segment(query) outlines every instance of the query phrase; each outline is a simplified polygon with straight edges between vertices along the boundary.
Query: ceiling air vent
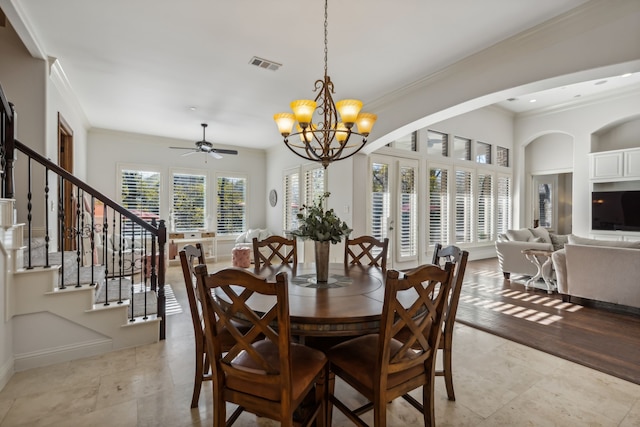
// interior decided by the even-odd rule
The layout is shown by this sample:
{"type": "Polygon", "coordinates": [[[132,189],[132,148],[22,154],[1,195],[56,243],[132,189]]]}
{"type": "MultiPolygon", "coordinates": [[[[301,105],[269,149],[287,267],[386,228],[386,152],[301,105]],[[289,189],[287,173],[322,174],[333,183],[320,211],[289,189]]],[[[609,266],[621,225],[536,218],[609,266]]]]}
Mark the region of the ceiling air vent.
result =
{"type": "Polygon", "coordinates": [[[250,61],[250,64],[256,66],[260,68],[266,69],[274,71],[278,70],[278,69],[283,65],[278,63],[257,57],[254,56],[250,61]]]}

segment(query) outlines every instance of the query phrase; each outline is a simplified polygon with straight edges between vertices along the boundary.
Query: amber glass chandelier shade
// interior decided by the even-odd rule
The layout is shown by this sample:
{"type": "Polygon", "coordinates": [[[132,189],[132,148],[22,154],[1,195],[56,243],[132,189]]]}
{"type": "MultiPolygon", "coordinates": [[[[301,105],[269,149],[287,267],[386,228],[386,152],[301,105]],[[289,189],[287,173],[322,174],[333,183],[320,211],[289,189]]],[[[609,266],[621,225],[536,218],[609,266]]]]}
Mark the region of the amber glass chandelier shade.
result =
{"type": "Polygon", "coordinates": [[[355,122],[357,117],[363,105],[362,101],[358,100],[350,99],[347,99],[336,102],[335,106],[343,122],[348,129],[355,122]]]}
{"type": "Polygon", "coordinates": [[[295,117],[298,122],[303,128],[307,126],[312,121],[312,117],[317,105],[316,101],[310,100],[298,100],[291,102],[291,108],[295,117]]]}
{"type": "Polygon", "coordinates": [[[296,125],[297,133],[299,133],[299,135],[301,142],[306,143],[307,143],[311,142],[314,138],[314,134],[313,132],[317,129],[316,125],[312,124],[303,130],[300,126],[301,125],[296,125]]]}
{"type": "Polygon", "coordinates": [[[348,130],[344,123],[341,122],[337,124],[336,129],[335,137],[340,144],[344,143],[347,139],[348,135],[348,130]]]}
{"type": "Polygon", "coordinates": [[[363,135],[368,136],[370,133],[377,119],[377,114],[363,112],[358,114],[356,121],[357,128],[359,133],[363,135]]]}
{"type": "Polygon", "coordinates": [[[285,137],[291,134],[295,121],[295,116],[290,113],[278,113],[274,115],[274,119],[277,125],[279,131],[281,135],[285,136],[285,137]]]}

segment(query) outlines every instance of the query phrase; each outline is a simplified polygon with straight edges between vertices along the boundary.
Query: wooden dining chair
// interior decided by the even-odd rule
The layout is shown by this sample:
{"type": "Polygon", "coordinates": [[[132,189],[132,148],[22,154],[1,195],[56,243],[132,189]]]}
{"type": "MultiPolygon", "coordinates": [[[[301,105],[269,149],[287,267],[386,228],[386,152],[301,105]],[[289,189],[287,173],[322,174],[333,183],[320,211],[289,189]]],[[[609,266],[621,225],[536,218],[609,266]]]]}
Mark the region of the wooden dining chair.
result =
{"type": "Polygon", "coordinates": [[[206,327],[205,336],[213,374],[214,427],[230,426],[243,411],[280,421],[282,426],[302,425],[308,426],[315,422],[319,426],[325,426],[327,358],[322,352],[303,345],[291,342],[287,274],[282,272],[276,275],[275,281],[270,281],[245,270],[230,268],[208,275],[205,266],[196,266],[196,272],[198,289],[202,301],[206,327]],[[227,329],[235,342],[227,354],[223,354],[218,335],[221,329],[227,329]],[[261,306],[259,311],[254,311],[247,302],[253,294],[271,296],[270,302],[261,306]],[[241,316],[251,323],[251,329],[245,333],[235,328],[233,320],[234,316],[241,316]],[[239,406],[230,417],[226,419],[226,401],[239,406]]]}
{"type": "MultiPolygon", "coordinates": [[[[204,253],[200,242],[193,245],[186,245],[179,253],[189,305],[194,332],[195,344],[195,368],[194,385],[191,404],[192,409],[197,407],[202,384],[203,381],[210,381],[211,379],[209,359],[205,340],[204,327],[205,326],[200,299],[197,289],[195,277],[195,266],[201,264],[206,269],[204,253]]],[[[228,351],[233,344],[228,331],[222,331],[219,335],[222,351],[228,351]]],[[[244,325],[239,322],[235,322],[235,327],[241,330],[248,330],[247,325],[244,325]]]]}
{"type": "MultiPolygon", "coordinates": [[[[455,271],[448,304],[445,314],[445,318],[443,324],[443,333],[439,343],[438,347],[443,353],[442,361],[444,369],[436,370],[435,376],[444,376],[448,399],[455,402],[455,396],[453,384],[452,367],[452,357],[453,335],[456,315],[469,252],[461,249],[455,246],[449,246],[442,248],[441,244],[436,244],[433,257],[433,264],[441,266],[447,262],[453,263],[455,267],[455,271]]],[[[410,396],[407,400],[419,409],[422,407],[414,405],[418,402],[410,402],[410,396]]]]}
{"type": "Polygon", "coordinates": [[[356,265],[379,266],[383,271],[386,271],[387,255],[389,239],[386,238],[381,241],[372,236],[365,235],[352,239],[346,238],[345,242],[344,263],[346,267],[356,265]]]}
{"type": "Polygon", "coordinates": [[[253,238],[254,263],[256,269],[274,264],[290,264],[293,268],[297,267],[297,251],[296,238],[288,239],[281,236],[273,235],[259,241],[257,238],[253,238]]]}
{"type": "Polygon", "coordinates": [[[359,415],[370,409],[374,410],[374,426],[386,426],[386,406],[392,400],[422,386],[424,411],[423,416],[425,426],[435,426],[434,401],[435,364],[438,342],[442,333],[442,325],[448,297],[453,279],[453,264],[446,263],[444,270],[434,265],[423,265],[407,273],[400,279],[398,271],[391,270],[386,273],[385,293],[379,333],[361,336],[337,345],[326,351],[330,364],[328,417],[333,404],[357,425],[367,426],[359,415]],[[370,402],[359,408],[351,409],[334,395],[335,374],[365,397],[370,402]],[[407,326],[411,331],[411,336],[401,341],[394,337],[407,326]]]}

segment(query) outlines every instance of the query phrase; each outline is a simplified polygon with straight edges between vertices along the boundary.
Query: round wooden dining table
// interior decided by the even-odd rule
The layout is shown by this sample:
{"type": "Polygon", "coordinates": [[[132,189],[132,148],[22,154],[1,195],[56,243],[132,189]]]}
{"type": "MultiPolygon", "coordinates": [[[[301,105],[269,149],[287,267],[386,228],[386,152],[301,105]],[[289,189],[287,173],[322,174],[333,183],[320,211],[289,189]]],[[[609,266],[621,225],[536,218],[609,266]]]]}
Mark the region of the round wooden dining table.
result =
{"type": "MultiPolygon", "coordinates": [[[[287,272],[290,318],[292,335],[303,337],[323,337],[354,336],[378,332],[384,298],[384,274],[379,267],[354,266],[346,267],[342,264],[330,264],[328,283],[317,283],[315,279],[315,264],[300,264],[294,269],[289,265],[274,265],[251,271],[272,281],[279,272],[287,272]]],[[[267,311],[273,303],[273,297],[254,294],[246,302],[256,312],[267,311]]],[[[216,294],[219,299],[225,300],[225,295],[216,294]]]]}

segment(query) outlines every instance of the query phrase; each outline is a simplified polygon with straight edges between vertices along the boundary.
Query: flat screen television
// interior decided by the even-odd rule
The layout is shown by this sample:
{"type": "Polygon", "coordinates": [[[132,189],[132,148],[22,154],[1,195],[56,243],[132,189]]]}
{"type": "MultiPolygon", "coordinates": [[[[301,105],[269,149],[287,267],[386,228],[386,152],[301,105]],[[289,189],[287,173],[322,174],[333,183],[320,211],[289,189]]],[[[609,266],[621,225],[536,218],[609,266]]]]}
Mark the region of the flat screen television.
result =
{"type": "Polygon", "coordinates": [[[611,230],[634,231],[640,231],[640,191],[604,191],[592,193],[592,230],[611,230]]]}

